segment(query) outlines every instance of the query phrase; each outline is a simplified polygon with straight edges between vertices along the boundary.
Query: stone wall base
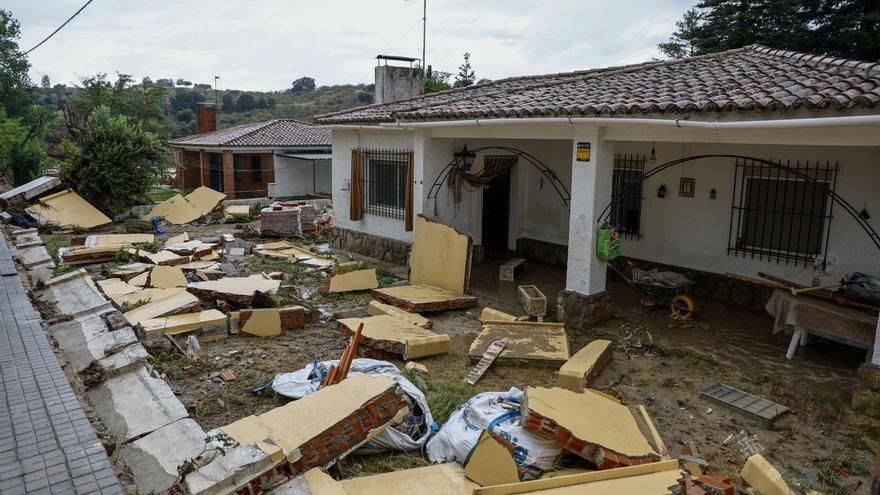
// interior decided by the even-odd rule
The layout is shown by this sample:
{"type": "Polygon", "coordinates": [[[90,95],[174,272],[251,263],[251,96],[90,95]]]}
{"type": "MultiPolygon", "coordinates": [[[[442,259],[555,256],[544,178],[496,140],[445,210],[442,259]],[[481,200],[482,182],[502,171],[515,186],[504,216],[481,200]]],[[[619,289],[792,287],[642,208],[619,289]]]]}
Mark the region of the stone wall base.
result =
{"type": "Polygon", "coordinates": [[[574,291],[564,290],[559,292],[557,310],[557,321],[564,322],[569,329],[586,329],[597,323],[610,319],[614,316],[614,312],[610,294],[606,291],[591,295],[585,295],[574,291]]]}
{"type": "Polygon", "coordinates": [[[539,240],[527,238],[519,238],[517,241],[517,256],[525,258],[528,260],[549,265],[565,267],[567,263],[568,247],[565,245],[561,245],[539,240]]]}
{"type": "Polygon", "coordinates": [[[372,235],[356,231],[334,227],[323,231],[332,247],[355,253],[372,258],[385,261],[399,265],[407,266],[411,245],[397,240],[372,235]]]}

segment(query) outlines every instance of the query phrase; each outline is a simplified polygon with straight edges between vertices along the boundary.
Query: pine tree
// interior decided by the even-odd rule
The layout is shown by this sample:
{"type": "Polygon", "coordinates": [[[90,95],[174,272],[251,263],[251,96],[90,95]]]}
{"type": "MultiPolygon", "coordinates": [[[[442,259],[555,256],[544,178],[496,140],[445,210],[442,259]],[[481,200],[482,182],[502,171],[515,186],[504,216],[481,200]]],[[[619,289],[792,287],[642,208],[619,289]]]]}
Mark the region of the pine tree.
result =
{"type": "Polygon", "coordinates": [[[464,60],[463,64],[459,68],[459,72],[454,83],[453,87],[457,88],[472,86],[476,80],[475,72],[472,69],[470,62],[470,53],[467,52],[463,54],[464,60]]]}

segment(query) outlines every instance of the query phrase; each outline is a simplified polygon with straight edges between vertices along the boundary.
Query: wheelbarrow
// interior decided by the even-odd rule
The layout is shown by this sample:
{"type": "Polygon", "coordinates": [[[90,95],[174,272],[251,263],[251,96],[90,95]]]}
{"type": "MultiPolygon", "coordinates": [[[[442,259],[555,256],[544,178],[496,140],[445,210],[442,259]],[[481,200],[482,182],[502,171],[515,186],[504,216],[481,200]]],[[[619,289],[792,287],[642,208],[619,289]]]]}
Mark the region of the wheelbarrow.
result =
{"type": "MultiPolygon", "coordinates": [[[[696,282],[690,281],[674,286],[664,286],[636,281],[628,277],[609,262],[609,267],[629,284],[642,294],[641,301],[643,307],[652,309],[660,307],[670,307],[671,318],[688,320],[696,313],[697,309],[694,301],[690,295],[690,289],[696,282]]],[[[634,266],[631,262],[627,262],[629,266],[634,266]]]]}

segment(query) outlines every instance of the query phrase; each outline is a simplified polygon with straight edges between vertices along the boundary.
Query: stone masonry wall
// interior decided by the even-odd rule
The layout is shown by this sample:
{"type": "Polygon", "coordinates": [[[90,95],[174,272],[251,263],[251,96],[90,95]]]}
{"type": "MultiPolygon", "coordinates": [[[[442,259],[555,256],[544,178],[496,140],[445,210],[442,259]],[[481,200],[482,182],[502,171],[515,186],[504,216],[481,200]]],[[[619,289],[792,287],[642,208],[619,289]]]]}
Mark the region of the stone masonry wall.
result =
{"type": "Polygon", "coordinates": [[[332,247],[400,265],[406,266],[411,248],[409,244],[400,241],[335,227],[324,231],[332,247]]]}

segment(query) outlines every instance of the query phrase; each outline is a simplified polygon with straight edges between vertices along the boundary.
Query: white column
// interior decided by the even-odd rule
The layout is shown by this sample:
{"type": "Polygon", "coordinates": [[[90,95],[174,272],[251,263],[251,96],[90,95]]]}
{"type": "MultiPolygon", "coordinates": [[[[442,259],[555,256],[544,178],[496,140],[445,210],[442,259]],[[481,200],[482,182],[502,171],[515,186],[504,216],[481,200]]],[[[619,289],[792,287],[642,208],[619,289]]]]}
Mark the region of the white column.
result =
{"type": "MultiPolygon", "coordinates": [[[[426,189],[425,180],[426,156],[427,141],[431,138],[427,134],[427,130],[419,130],[414,133],[413,148],[414,155],[413,156],[414,174],[413,203],[414,215],[423,214],[427,201],[425,187],[426,189]]],[[[434,178],[428,178],[431,182],[434,178]]],[[[430,187],[429,183],[426,187],[430,187]]]]}
{"type": "Polygon", "coordinates": [[[875,332],[875,339],[871,356],[871,365],[876,367],[880,367],[880,316],[878,316],[877,328],[875,332]]]}
{"type": "Polygon", "coordinates": [[[606,264],[596,256],[595,250],[599,216],[611,199],[614,147],[612,142],[604,141],[602,129],[596,127],[576,130],[572,144],[572,157],[571,208],[569,224],[569,235],[566,289],[588,295],[600,293],[605,290],[606,278],[606,264]],[[590,161],[578,161],[578,143],[590,143],[590,161]]]}

